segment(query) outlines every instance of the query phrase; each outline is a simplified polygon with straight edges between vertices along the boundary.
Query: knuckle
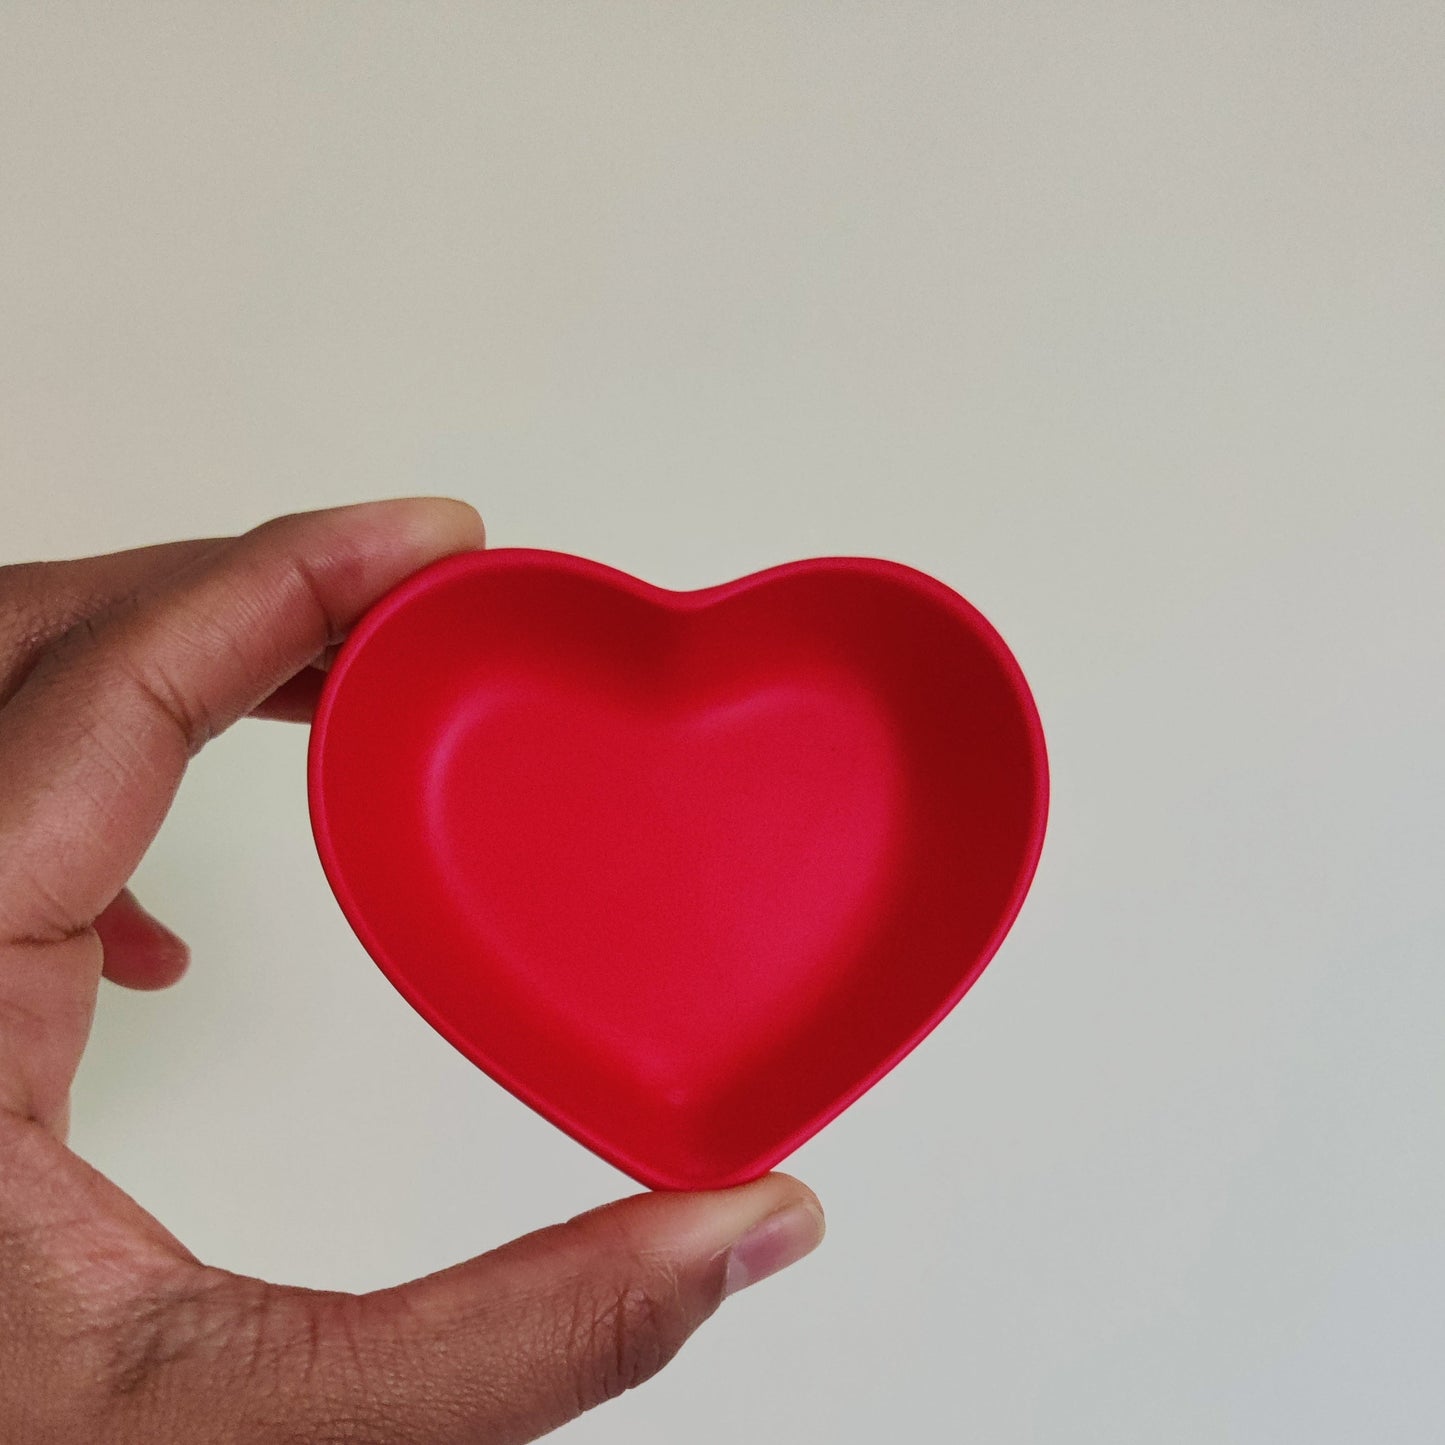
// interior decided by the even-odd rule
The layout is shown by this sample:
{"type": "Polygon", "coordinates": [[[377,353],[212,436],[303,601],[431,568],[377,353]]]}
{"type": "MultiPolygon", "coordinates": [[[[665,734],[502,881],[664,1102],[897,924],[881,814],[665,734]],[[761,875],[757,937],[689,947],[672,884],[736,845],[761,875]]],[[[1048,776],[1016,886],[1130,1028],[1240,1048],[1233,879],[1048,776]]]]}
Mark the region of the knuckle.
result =
{"type": "Polygon", "coordinates": [[[317,621],[328,646],[338,644],[346,634],[346,624],[335,610],[320,572],[312,562],[298,553],[289,558],[289,570],[293,585],[317,621]]]}
{"type": "Polygon", "coordinates": [[[120,618],[134,604],[128,599],[115,601],[105,608],[84,611],[67,619],[49,635],[38,637],[36,647],[36,669],[38,673],[56,674],[68,667],[89,661],[101,647],[109,624],[120,618]]]}
{"type": "Polygon", "coordinates": [[[25,680],[45,652],[70,624],[71,619],[59,614],[52,598],[54,563],[23,563],[0,568],[0,701],[7,700],[25,680]]]}
{"type": "Polygon", "coordinates": [[[93,688],[104,700],[108,715],[117,706],[150,715],[183,740],[189,754],[198,751],[215,730],[209,713],[192,697],[178,669],[166,663],[163,648],[151,645],[163,630],[163,621],[145,613],[138,598],[130,597],[115,600],[101,611],[84,613],[40,648],[32,675],[37,685],[45,687],[77,686],[89,693],[93,688]]]}
{"type": "Polygon", "coordinates": [[[284,534],[302,522],[307,515],[305,511],[298,509],[271,515],[250,529],[250,536],[269,536],[279,532],[284,534]]]}
{"type": "Polygon", "coordinates": [[[113,1409],[137,1420],[184,1422],[186,1440],[241,1439],[263,1445],[297,1445],[346,1440],[354,1445],[381,1445],[386,1438],[368,1416],[362,1384],[330,1361],[320,1370],[320,1337],[330,1322],[322,1294],[313,1297],[205,1268],[177,1286],[160,1290],[134,1307],[104,1375],[113,1409]],[[227,1400],[228,1413],[222,1422],[214,1414],[217,1400],[227,1400]]]}
{"type": "Polygon", "coordinates": [[[135,666],[119,669],[121,678],[147,707],[168,727],[184,741],[188,754],[194,754],[214,735],[215,727],[209,713],[171,671],[156,658],[147,666],[135,666]]]}
{"type": "Polygon", "coordinates": [[[573,1311],[569,1352],[577,1378],[579,1412],[616,1398],[651,1378],[673,1358],[686,1336],[672,1280],[662,1277],[648,1282],[628,1281],[599,1292],[594,1286],[583,1291],[573,1311]]]}
{"type": "Polygon", "coordinates": [[[326,580],[328,574],[345,569],[345,561],[325,556],[325,547],[315,556],[310,555],[320,544],[309,530],[315,526],[316,514],[297,511],[273,517],[253,528],[249,536],[268,550],[273,549],[279,554],[285,577],[285,584],[312,614],[329,644],[338,643],[347,631],[345,620],[338,616],[331,601],[326,580]],[[312,538],[309,546],[303,539],[312,538]]]}
{"type": "Polygon", "coordinates": [[[265,1299],[260,1293],[250,1294],[236,1287],[237,1282],[220,1272],[202,1271],[174,1287],[160,1288],[134,1304],[125,1328],[120,1332],[107,1375],[112,1393],[120,1399],[164,1393],[168,1384],[193,1363],[202,1362],[210,1366],[224,1359],[228,1369],[259,1357],[265,1336],[265,1299]]]}

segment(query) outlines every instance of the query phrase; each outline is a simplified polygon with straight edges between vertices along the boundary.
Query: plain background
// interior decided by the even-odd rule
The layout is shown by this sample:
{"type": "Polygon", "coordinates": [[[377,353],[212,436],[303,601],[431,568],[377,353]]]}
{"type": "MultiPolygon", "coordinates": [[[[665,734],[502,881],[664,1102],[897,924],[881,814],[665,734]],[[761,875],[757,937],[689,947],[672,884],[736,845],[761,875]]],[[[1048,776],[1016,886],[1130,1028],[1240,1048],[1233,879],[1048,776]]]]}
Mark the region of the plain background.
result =
{"type": "MultiPolygon", "coordinates": [[[[923,1048],[789,1163],[830,1206],[831,1237],[813,1260],[729,1304],[657,1382],[569,1429],[573,1442],[730,1442],[1427,1442],[1445,1429],[1445,910],[1445,487],[1445,6],[1420,4],[433,4],[59,5],[7,3],[0,12],[0,542],[7,561],[243,528],[275,512],[397,493],[449,491],[481,506],[495,542],[578,551],[675,588],[707,584],[799,555],[871,552],[935,572],[986,611],[1032,679],[1050,741],[1056,797],[1043,864],[1021,920],[982,982],[923,1048]]],[[[106,995],[76,1101],[75,1142],[211,1262],[301,1284],[365,1288],[423,1272],[631,1189],[628,1182],[519,1106],[428,1031],[365,959],[324,884],[305,819],[303,731],[247,722],[201,756],[137,886],[195,945],[194,973],[167,997],[106,995]]]]}

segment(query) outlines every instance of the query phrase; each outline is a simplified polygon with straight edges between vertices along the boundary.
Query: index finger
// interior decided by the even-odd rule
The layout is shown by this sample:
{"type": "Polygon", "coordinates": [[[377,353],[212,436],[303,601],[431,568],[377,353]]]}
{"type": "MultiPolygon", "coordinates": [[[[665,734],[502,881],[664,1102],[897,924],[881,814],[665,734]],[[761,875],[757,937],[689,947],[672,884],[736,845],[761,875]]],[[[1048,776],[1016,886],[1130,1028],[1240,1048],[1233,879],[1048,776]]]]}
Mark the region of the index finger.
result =
{"type": "Polygon", "coordinates": [[[153,584],[230,540],[216,537],[144,546],[110,554],[55,561],[26,562],[0,567],[0,706],[10,699],[44,650],[86,617],[106,609],[137,590],[153,584]]]}
{"type": "Polygon", "coordinates": [[[446,554],[484,545],[482,522],[471,506],[447,499],[405,499],[289,516],[266,524],[207,553],[114,610],[86,620],[41,660],[0,715],[0,854],[8,863],[0,882],[0,938],[32,940],[60,939],[88,927],[123,887],[158,829],[189,758],[205,742],[255,706],[345,632],[371,603],[414,570],[446,554]]]}

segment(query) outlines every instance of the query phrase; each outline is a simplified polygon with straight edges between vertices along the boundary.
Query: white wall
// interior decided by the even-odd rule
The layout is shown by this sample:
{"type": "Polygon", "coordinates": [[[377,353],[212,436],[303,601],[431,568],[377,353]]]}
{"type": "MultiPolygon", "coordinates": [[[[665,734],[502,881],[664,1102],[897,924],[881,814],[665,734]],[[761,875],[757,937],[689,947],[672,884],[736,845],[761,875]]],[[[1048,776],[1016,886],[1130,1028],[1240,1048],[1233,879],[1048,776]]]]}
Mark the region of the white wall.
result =
{"type": "MultiPolygon", "coordinates": [[[[669,586],[701,585],[801,554],[873,552],[932,570],[985,609],[1032,678],[1051,744],[1056,798],[1044,861],[1025,913],[983,982],[915,1056],[789,1163],[830,1206],[831,1237],[815,1259],[728,1306],[661,1379],[569,1430],[574,1442],[949,1441],[1203,1445],[1437,1440],[1445,1404],[1445,967],[1445,566],[1445,8],[1423,3],[416,5],[7,5],[0,17],[0,542],[6,561],[242,527],[280,510],[414,491],[453,491],[483,508],[494,540],[580,551],[669,586]]],[[[194,974],[168,997],[106,995],[77,1098],[76,1143],[211,1261],[305,1284],[364,1288],[427,1270],[631,1188],[452,1053],[394,995],[351,937],[319,873],[305,817],[302,732],[247,722],[201,757],[137,887],[196,947],[194,974]]]]}

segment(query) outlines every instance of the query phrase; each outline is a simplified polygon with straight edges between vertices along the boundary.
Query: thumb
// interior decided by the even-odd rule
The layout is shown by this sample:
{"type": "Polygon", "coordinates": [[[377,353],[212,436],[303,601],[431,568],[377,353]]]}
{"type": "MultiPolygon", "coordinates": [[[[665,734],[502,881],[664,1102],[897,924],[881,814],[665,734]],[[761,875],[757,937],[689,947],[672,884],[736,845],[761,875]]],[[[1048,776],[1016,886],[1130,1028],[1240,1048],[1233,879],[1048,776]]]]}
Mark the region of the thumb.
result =
{"type": "Polygon", "coordinates": [[[355,1420],[362,1409],[372,1438],[452,1445],[529,1441],[653,1376],[726,1296],[795,1262],[821,1242],[823,1213],[811,1191],[788,1175],[774,1174],[741,1187],[712,1193],[651,1193],[630,1198],[519,1239],[487,1255],[411,1284],[352,1300],[350,1317],[318,1332],[319,1359],[306,1378],[312,1397],[291,1413],[293,1419],[315,1411],[317,1386],[355,1420]]]}

